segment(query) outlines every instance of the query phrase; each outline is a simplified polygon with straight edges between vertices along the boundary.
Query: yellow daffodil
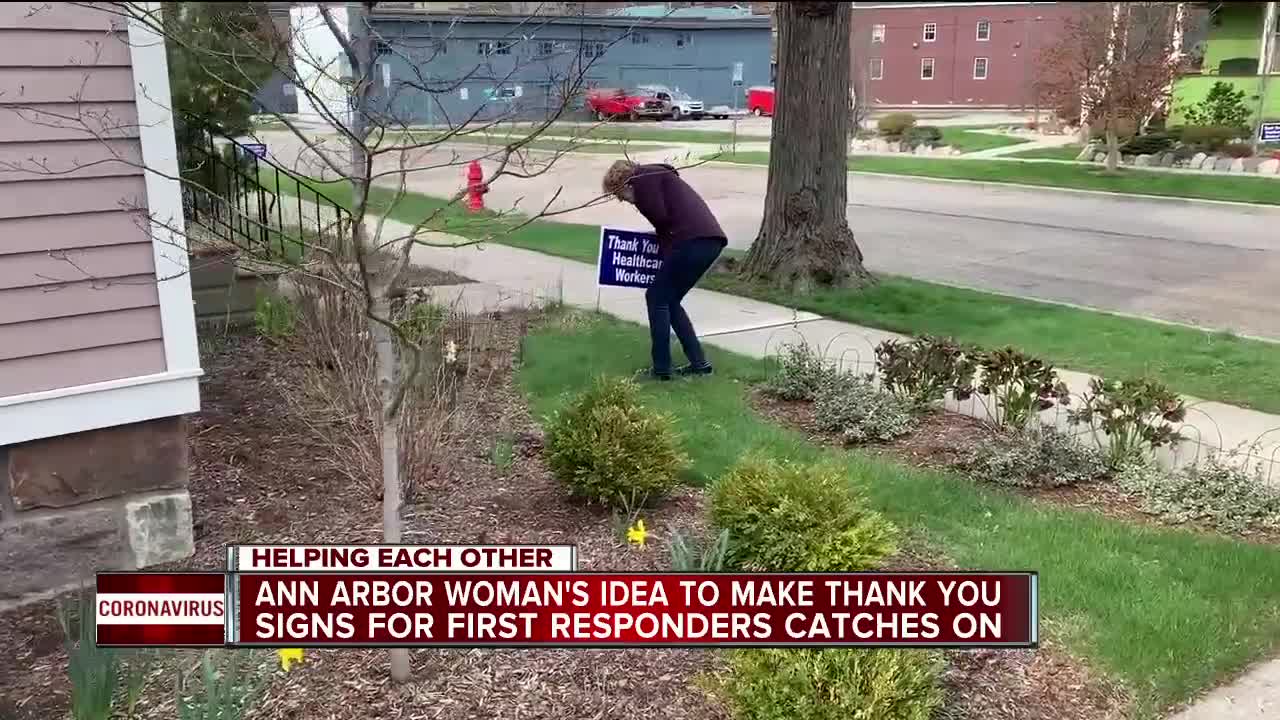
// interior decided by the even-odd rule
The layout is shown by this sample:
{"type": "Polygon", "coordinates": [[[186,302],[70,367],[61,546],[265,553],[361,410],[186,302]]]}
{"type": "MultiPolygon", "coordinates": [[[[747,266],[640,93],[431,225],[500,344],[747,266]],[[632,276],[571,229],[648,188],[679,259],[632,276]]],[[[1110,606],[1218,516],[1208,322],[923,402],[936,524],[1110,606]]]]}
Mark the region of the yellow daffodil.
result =
{"type": "Polygon", "coordinates": [[[643,519],[637,519],[634,525],[627,530],[627,540],[631,543],[644,547],[648,534],[645,528],[643,519]]]}
{"type": "Polygon", "coordinates": [[[295,662],[301,664],[304,659],[304,651],[300,648],[290,648],[286,649],[278,649],[278,655],[282,670],[288,672],[295,662]]]}

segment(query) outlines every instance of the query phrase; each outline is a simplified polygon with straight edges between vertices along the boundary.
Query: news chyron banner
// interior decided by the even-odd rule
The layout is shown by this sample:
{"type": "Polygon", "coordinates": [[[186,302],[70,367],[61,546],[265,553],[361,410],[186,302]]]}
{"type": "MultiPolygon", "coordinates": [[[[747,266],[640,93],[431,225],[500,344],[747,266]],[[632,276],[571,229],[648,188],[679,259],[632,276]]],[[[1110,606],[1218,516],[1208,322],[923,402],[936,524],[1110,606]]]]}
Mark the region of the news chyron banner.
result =
{"type": "Polygon", "coordinates": [[[580,572],[574,546],[236,546],[229,548],[226,570],[206,573],[101,573],[97,580],[98,645],[138,647],[595,647],[827,647],[846,646],[948,648],[1039,646],[1038,577],[1035,572],[665,573],[580,572]]]}

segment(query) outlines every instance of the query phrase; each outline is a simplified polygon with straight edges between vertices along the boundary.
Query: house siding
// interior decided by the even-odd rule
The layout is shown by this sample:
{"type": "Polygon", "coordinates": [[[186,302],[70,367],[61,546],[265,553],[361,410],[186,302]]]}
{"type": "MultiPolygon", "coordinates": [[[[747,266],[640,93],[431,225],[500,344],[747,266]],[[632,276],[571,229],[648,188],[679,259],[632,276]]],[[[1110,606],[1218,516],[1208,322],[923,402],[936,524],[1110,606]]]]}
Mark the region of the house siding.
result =
{"type": "Polygon", "coordinates": [[[451,16],[385,17],[374,15],[374,27],[392,50],[379,60],[389,66],[390,88],[378,87],[378,108],[400,122],[435,123],[475,115],[480,118],[519,116],[539,119],[560,105],[556,90],[581,64],[591,63],[584,74],[587,87],[625,87],[658,83],[686,92],[710,105],[745,108],[745,87],[769,84],[771,30],[768,16],[722,21],[657,20],[642,18],[548,18],[532,31],[517,18],[505,21],[471,18],[459,23],[451,16]],[[479,42],[513,42],[509,54],[480,55],[479,42]],[[487,99],[496,89],[519,87],[520,96],[511,100],[487,99]],[[605,53],[599,58],[579,57],[583,46],[602,43],[605,53]],[[459,84],[452,92],[427,94],[417,87],[459,84]],[[734,63],[742,63],[742,85],[733,85],[734,63]],[[554,42],[554,52],[542,54],[542,42],[554,42]],[[436,53],[437,43],[444,41],[445,52],[436,53]],[[645,42],[634,42],[631,33],[640,36],[645,42]],[[678,46],[679,36],[692,41],[678,46]]]}
{"type": "Polygon", "coordinates": [[[145,221],[147,204],[130,49],[120,20],[104,10],[53,2],[33,9],[26,3],[0,4],[0,398],[165,372],[166,366],[153,246],[145,221]]]}
{"type": "Polygon", "coordinates": [[[882,107],[931,107],[1028,108],[1036,104],[1035,84],[1041,52],[1053,42],[1072,13],[1077,11],[1077,3],[1035,2],[949,4],[941,3],[854,3],[851,38],[852,61],[856,92],[864,90],[871,105],[882,107]],[[987,58],[987,78],[974,79],[974,58],[987,58]],[[883,76],[872,81],[869,70],[872,57],[883,60],[883,76]],[[920,78],[923,58],[933,58],[933,80],[920,78]],[[977,40],[977,28],[980,21],[990,22],[990,40],[977,40]],[[922,38],[925,23],[937,24],[936,39],[928,43],[922,38]],[[885,25],[884,42],[872,43],[872,30],[874,25],[885,25]]]}

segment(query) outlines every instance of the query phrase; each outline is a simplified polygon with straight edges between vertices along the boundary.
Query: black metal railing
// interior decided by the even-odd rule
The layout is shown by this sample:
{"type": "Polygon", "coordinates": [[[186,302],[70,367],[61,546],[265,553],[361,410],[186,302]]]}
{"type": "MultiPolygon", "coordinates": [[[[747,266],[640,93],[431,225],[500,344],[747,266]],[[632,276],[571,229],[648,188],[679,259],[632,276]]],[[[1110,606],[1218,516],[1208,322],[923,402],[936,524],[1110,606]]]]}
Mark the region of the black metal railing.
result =
{"type": "Polygon", "coordinates": [[[351,216],[347,208],[320,190],[313,181],[288,170],[241,142],[200,125],[186,124],[179,131],[179,165],[183,180],[184,215],[187,223],[199,225],[214,240],[247,251],[249,255],[270,260],[295,262],[305,257],[307,246],[319,244],[336,249],[346,248],[351,235],[351,216]]]}

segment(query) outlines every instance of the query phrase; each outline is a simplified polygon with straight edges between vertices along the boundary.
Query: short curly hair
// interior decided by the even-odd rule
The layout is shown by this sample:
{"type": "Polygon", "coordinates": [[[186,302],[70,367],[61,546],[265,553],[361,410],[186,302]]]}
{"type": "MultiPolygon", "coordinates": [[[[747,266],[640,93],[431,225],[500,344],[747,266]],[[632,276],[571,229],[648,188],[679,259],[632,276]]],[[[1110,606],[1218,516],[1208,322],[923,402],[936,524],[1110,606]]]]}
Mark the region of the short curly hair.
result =
{"type": "Polygon", "coordinates": [[[602,183],[604,193],[610,195],[618,195],[636,172],[637,164],[629,160],[621,159],[614,162],[605,174],[602,183]]]}

